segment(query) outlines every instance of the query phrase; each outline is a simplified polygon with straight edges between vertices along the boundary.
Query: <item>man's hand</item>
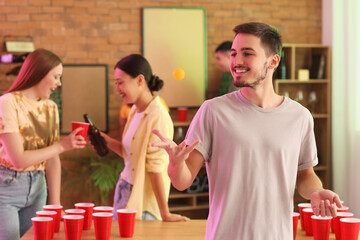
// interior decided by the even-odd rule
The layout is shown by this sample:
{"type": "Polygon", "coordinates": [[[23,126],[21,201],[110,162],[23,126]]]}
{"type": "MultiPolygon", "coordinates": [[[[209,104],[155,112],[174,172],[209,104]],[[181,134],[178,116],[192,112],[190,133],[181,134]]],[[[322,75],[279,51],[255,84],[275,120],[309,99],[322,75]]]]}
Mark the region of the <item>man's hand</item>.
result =
{"type": "Polygon", "coordinates": [[[153,145],[151,146],[158,147],[165,149],[169,156],[171,165],[176,166],[184,162],[188,158],[190,153],[195,149],[196,145],[200,143],[200,140],[198,140],[191,145],[192,146],[187,146],[187,144],[186,140],[185,140],[178,145],[173,141],[170,139],[164,137],[158,130],[154,129],[153,131],[152,129],[152,133],[156,135],[160,138],[161,142],[151,144],[153,145]]]}
{"type": "Polygon", "coordinates": [[[311,205],[315,215],[327,216],[331,216],[336,217],[337,215],[337,207],[341,208],[342,206],[341,200],[337,194],[329,190],[321,190],[319,191],[313,192],[311,195],[311,205]]]}

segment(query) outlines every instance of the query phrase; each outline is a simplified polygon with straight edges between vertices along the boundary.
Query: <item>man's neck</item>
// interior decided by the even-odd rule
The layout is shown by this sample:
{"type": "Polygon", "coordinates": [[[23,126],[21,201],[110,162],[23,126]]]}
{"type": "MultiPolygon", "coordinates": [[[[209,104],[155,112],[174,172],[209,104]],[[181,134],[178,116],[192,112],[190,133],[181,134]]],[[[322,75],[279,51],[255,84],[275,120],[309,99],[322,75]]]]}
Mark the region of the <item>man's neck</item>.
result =
{"type": "Polygon", "coordinates": [[[273,109],[277,107],[282,103],[284,98],[281,96],[275,93],[274,89],[271,87],[272,88],[257,87],[256,89],[249,87],[242,87],[240,91],[243,96],[249,101],[254,104],[262,108],[267,109],[273,109]]]}

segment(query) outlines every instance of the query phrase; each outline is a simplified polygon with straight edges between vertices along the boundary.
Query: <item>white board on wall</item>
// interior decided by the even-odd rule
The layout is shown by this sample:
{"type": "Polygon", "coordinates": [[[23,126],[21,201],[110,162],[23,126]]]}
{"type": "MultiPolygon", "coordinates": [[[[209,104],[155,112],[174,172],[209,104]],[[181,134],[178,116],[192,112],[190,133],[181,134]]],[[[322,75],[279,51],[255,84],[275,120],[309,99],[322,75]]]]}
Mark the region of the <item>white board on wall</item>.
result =
{"type": "Polygon", "coordinates": [[[154,74],[159,76],[164,82],[164,88],[157,93],[163,98],[169,107],[194,106],[200,106],[205,99],[207,84],[207,38],[206,15],[206,9],[202,8],[143,8],[143,55],[149,62],[152,68],[154,74]],[[173,75],[174,70],[179,68],[185,71],[185,77],[181,80],[176,80],[173,75]]]}

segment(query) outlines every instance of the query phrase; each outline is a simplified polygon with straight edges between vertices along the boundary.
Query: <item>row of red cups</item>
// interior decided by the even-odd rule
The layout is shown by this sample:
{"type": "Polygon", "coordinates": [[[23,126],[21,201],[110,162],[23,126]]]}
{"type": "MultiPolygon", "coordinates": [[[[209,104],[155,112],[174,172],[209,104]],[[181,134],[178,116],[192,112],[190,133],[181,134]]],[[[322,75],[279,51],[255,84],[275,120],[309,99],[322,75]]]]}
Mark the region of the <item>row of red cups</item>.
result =
{"type": "MultiPolygon", "coordinates": [[[[311,207],[311,203],[301,203],[298,204],[300,216],[301,229],[306,232],[306,236],[314,236],[314,240],[329,240],[330,230],[335,234],[336,240],[357,240],[358,238],[360,226],[360,219],[356,218],[353,218],[354,214],[349,212],[348,211],[349,207],[337,208],[337,217],[333,218],[331,217],[327,217],[315,216],[311,207]]],[[[294,237],[295,240],[295,234],[294,237]]]]}
{"type": "MultiPolygon", "coordinates": [[[[110,239],[113,212],[112,214],[113,208],[106,206],[100,206],[94,207],[93,203],[75,203],[75,209],[68,209],[64,211],[66,215],[62,217],[64,221],[65,234],[67,240],[74,239],[74,240],[81,239],[82,230],[90,230],[94,218],[94,222],[96,239],[110,239]]],[[[55,232],[59,232],[62,208],[62,205],[47,205],[43,207],[43,211],[37,211],[37,217],[32,218],[34,234],[34,239],[49,240],[53,238],[55,232]]],[[[118,209],[117,211],[120,236],[123,237],[131,237],[133,236],[136,211],[129,209],[118,209]]]]}

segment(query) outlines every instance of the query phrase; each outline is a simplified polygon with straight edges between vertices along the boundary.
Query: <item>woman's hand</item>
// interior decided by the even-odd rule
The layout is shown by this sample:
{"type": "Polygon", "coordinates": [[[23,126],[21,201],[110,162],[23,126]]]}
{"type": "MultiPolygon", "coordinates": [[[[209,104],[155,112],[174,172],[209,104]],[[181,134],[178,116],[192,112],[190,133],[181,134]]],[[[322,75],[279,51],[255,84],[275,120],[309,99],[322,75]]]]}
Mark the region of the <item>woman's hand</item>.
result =
{"type": "Polygon", "coordinates": [[[63,138],[60,142],[60,145],[63,147],[64,151],[70,150],[73,149],[79,149],[84,148],[87,142],[86,141],[81,135],[75,135],[83,129],[80,127],[78,128],[77,128],[73,131],[67,136],[63,138]]]}
{"type": "Polygon", "coordinates": [[[169,212],[166,216],[162,216],[162,220],[165,221],[171,222],[184,221],[189,221],[190,219],[188,217],[177,214],[174,214],[169,212]]]}

